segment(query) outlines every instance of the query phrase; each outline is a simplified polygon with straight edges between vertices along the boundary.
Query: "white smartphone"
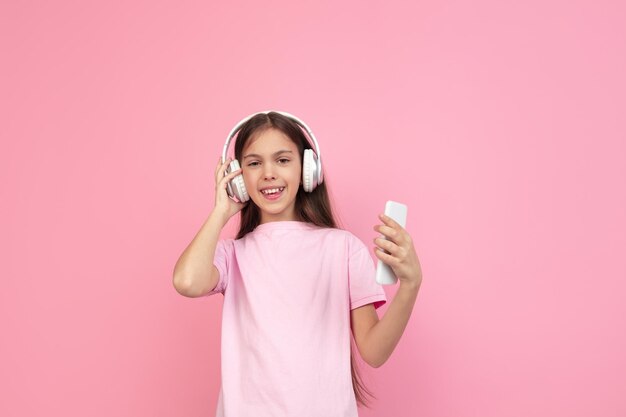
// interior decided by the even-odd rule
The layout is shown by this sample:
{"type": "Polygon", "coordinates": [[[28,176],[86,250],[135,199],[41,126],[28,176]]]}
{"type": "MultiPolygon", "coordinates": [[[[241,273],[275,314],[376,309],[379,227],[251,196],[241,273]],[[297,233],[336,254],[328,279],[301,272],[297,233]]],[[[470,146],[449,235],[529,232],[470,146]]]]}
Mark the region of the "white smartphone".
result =
{"type": "MultiPolygon", "coordinates": [[[[407,206],[403,204],[393,201],[386,201],[384,214],[388,216],[394,220],[404,228],[406,226],[407,206]]],[[[379,258],[376,271],[376,283],[383,285],[391,285],[397,283],[397,278],[390,267],[381,260],[379,258]]],[[[384,235],[381,235],[380,237],[387,239],[384,235]]]]}

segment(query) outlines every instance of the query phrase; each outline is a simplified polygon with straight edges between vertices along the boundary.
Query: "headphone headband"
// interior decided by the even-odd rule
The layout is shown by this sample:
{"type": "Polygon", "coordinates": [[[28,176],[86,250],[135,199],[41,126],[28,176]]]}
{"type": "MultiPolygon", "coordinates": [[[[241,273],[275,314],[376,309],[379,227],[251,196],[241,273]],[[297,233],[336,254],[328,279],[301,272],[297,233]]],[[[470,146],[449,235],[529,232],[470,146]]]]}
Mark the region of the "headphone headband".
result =
{"type": "Polygon", "coordinates": [[[254,113],[246,117],[236,124],[234,128],[230,131],[223,149],[222,158],[222,163],[226,162],[226,156],[228,148],[233,137],[241,128],[245,123],[253,117],[259,114],[267,114],[271,112],[278,113],[286,117],[297,124],[306,131],[309,137],[313,142],[317,158],[321,166],[321,156],[320,152],[319,145],[311,129],[301,120],[295,116],[291,114],[285,112],[273,110],[254,113]]]}

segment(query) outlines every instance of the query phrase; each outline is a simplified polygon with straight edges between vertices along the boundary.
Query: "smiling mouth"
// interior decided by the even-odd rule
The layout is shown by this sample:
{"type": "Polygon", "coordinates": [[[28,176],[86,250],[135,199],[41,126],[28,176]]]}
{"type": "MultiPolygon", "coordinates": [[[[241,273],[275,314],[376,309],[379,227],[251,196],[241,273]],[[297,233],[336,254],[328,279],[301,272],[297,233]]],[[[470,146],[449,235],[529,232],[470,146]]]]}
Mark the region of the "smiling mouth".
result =
{"type": "Polygon", "coordinates": [[[277,187],[275,188],[263,190],[261,192],[262,194],[267,196],[278,195],[286,188],[284,187],[277,187]]]}

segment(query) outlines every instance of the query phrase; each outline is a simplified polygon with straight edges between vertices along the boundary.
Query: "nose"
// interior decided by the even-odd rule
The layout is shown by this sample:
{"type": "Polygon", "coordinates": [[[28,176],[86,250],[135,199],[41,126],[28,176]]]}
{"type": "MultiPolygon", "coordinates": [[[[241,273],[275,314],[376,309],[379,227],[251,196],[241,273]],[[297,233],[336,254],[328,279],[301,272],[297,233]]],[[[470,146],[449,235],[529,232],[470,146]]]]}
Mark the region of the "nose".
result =
{"type": "Polygon", "coordinates": [[[267,180],[272,180],[276,179],[276,178],[272,171],[270,166],[269,165],[265,165],[266,167],[264,174],[264,179],[267,180]]]}

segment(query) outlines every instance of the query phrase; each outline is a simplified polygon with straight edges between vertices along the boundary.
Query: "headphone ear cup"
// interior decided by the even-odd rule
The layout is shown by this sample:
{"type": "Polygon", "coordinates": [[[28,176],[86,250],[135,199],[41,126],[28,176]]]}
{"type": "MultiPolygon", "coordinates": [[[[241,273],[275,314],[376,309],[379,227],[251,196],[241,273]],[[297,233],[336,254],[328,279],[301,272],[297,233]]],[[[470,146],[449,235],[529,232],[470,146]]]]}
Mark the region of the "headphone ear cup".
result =
{"type": "Polygon", "coordinates": [[[241,174],[237,176],[232,181],[236,183],[235,188],[236,195],[240,202],[245,202],[249,200],[249,195],[245,186],[243,177],[241,174]]]}
{"type": "MultiPolygon", "coordinates": [[[[234,196],[241,202],[245,202],[249,200],[249,195],[245,186],[243,175],[239,174],[229,181],[227,186],[228,190],[228,193],[231,197],[234,196]]],[[[229,173],[240,169],[239,163],[236,159],[231,162],[229,168],[227,171],[229,173]]]]}
{"type": "Polygon", "coordinates": [[[315,160],[315,156],[312,149],[305,149],[303,157],[303,167],[302,171],[303,187],[305,192],[312,192],[316,188],[317,184],[317,177],[316,173],[317,165],[315,160]]]}

